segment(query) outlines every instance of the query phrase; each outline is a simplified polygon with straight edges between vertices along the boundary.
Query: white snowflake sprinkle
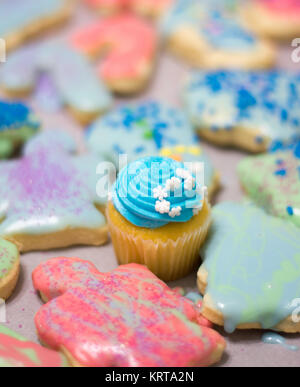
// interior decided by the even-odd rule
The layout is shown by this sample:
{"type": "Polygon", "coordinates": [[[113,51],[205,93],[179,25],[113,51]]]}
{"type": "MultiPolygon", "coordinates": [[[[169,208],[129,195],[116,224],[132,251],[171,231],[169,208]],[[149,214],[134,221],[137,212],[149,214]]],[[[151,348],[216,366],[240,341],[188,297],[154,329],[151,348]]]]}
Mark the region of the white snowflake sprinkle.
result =
{"type": "Polygon", "coordinates": [[[185,180],[184,185],[184,189],[188,191],[194,190],[193,189],[195,186],[195,179],[191,176],[190,176],[185,180]]]}
{"type": "Polygon", "coordinates": [[[157,201],[155,207],[156,212],[161,213],[159,214],[164,214],[169,213],[170,209],[170,207],[171,203],[165,200],[161,200],[163,201],[157,201]]]}
{"type": "Polygon", "coordinates": [[[182,208],[180,207],[174,207],[174,209],[173,207],[169,213],[169,215],[171,218],[175,218],[176,216],[180,216],[181,214],[182,208]]]}
{"type": "Polygon", "coordinates": [[[181,184],[181,180],[179,178],[173,177],[172,178],[167,180],[166,183],[166,190],[169,191],[174,191],[179,188],[181,184]]]}
{"type": "Polygon", "coordinates": [[[185,180],[186,179],[187,179],[191,176],[189,171],[182,168],[178,168],[176,171],[176,175],[181,178],[185,180]]]}
{"type": "Polygon", "coordinates": [[[163,201],[168,195],[167,191],[166,190],[166,189],[161,186],[157,186],[159,187],[153,189],[153,194],[154,198],[159,199],[161,201],[163,201]]]}

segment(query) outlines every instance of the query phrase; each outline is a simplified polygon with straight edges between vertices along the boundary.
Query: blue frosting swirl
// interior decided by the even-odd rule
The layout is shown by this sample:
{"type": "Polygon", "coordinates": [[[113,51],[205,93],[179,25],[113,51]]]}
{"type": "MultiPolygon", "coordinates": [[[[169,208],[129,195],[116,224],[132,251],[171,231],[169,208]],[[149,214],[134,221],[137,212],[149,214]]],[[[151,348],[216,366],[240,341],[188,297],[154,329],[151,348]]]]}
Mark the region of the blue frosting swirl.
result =
{"type": "MultiPolygon", "coordinates": [[[[112,197],[113,203],[117,211],[131,223],[139,227],[149,228],[153,229],[161,227],[172,222],[187,222],[195,215],[195,209],[201,209],[203,205],[203,195],[200,187],[195,180],[192,188],[187,188],[185,179],[179,177],[178,170],[183,170],[189,173],[187,165],[168,158],[160,157],[145,157],[129,164],[120,171],[118,178],[113,188],[112,197]],[[167,189],[168,180],[175,177],[178,184],[174,190],[167,189]],[[160,202],[165,202],[162,204],[169,206],[169,210],[165,213],[161,213],[156,209],[160,202]],[[155,194],[156,188],[164,190],[165,196],[159,199],[155,194]],[[172,214],[174,210],[176,215],[172,214]]],[[[191,173],[191,177],[196,178],[191,173]]]]}

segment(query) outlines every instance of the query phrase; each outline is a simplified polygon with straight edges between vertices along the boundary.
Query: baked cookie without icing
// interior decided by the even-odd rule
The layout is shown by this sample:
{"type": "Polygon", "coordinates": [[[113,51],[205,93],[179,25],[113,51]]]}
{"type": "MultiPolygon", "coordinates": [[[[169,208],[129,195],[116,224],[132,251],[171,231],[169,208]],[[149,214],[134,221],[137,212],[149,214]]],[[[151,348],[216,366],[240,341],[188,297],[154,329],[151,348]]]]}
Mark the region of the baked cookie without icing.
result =
{"type": "Polygon", "coordinates": [[[105,219],[101,212],[103,208],[105,199],[99,198],[96,193],[97,176],[96,169],[100,159],[91,155],[71,155],[77,150],[72,138],[60,131],[51,130],[38,135],[28,142],[25,148],[23,157],[13,161],[0,161],[0,215],[2,220],[0,224],[0,236],[13,242],[18,246],[20,251],[43,250],[81,244],[94,245],[100,245],[107,241],[107,228],[105,219]]]}
{"type": "Polygon", "coordinates": [[[14,49],[30,38],[38,35],[42,32],[67,20],[71,15],[73,7],[73,0],[44,0],[40,1],[32,0],[1,0],[0,5],[0,37],[6,41],[6,49],[10,50],[14,49]]]}
{"type": "Polygon", "coordinates": [[[19,102],[15,103],[0,100],[0,158],[6,158],[12,155],[22,145],[34,135],[36,134],[40,127],[40,122],[31,110],[24,104],[19,102]]]}
{"type": "Polygon", "coordinates": [[[200,291],[204,296],[202,314],[214,323],[225,327],[226,332],[232,333],[236,329],[271,329],[288,333],[300,332],[300,322],[295,312],[300,294],[300,232],[298,228],[282,220],[269,215],[252,205],[226,202],[213,207],[213,225],[208,239],[201,252],[203,263],[198,272],[198,286],[200,291]]]}
{"type": "Polygon", "coordinates": [[[280,71],[265,72],[223,71],[217,71],[201,72],[193,72],[184,88],[183,97],[186,111],[197,133],[200,137],[220,146],[234,146],[254,153],[267,151],[276,141],[285,144],[289,144],[300,137],[300,77],[292,73],[284,73],[280,71]]]}
{"type": "Polygon", "coordinates": [[[0,325],[0,367],[14,367],[18,368],[23,367],[31,367],[67,367],[68,365],[66,358],[62,354],[45,348],[37,344],[28,341],[21,336],[2,325],[0,325]]]}
{"type": "Polygon", "coordinates": [[[19,254],[18,250],[16,246],[10,242],[0,238],[0,299],[4,300],[8,299],[14,290],[18,280],[20,271],[20,263],[19,254]]]}
{"type": "Polygon", "coordinates": [[[143,16],[148,16],[154,18],[158,17],[172,4],[173,0],[85,0],[85,3],[92,7],[97,9],[106,14],[110,14],[127,10],[133,11],[143,16]]]}
{"type": "Polygon", "coordinates": [[[53,42],[40,45],[27,47],[16,52],[9,56],[8,60],[3,66],[0,80],[2,87],[7,94],[11,96],[21,96],[29,94],[34,90],[39,78],[41,71],[49,74],[57,90],[57,92],[68,109],[70,110],[74,117],[84,124],[89,123],[102,113],[109,109],[112,103],[112,97],[91,66],[84,56],[74,50],[65,44],[57,42],[53,42]]]}
{"type": "Polygon", "coordinates": [[[98,71],[100,77],[113,92],[124,94],[130,94],[140,91],[146,86],[150,79],[153,72],[157,48],[157,36],[154,27],[144,20],[131,14],[127,13],[99,20],[75,32],[71,38],[71,44],[79,51],[89,56],[96,57],[104,53],[105,55],[99,66],[98,71]]]}
{"type": "Polygon", "coordinates": [[[211,329],[207,320],[200,318],[200,310],[188,300],[175,293],[143,266],[134,264],[121,266],[109,273],[100,273],[92,263],[76,258],[55,258],[39,265],[33,273],[33,285],[46,303],[36,314],[35,322],[39,337],[43,343],[54,349],[60,348],[67,356],[72,365],[101,367],[114,366],[120,367],[207,366],[219,361],[225,348],[225,341],[218,333],[211,329]]]}
{"type": "Polygon", "coordinates": [[[273,44],[266,40],[257,37],[251,30],[246,28],[236,16],[232,13],[227,11],[225,5],[221,6],[208,2],[202,2],[198,0],[176,0],[161,22],[161,30],[168,49],[173,53],[186,61],[193,66],[202,68],[213,69],[262,69],[271,67],[275,62],[276,56],[276,52],[273,44]]]}
{"type": "Polygon", "coordinates": [[[246,23],[255,31],[262,36],[269,38],[283,40],[287,40],[299,37],[300,33],[300,0],[252,0],[245,3],[242,10],[242,15],[246,23]]]}
{"type": "Polygon", "coordinates": [[[262,207],[270,214],[284,219],[290,221],[300,228],[300,141],[299,143],[273,153],[260,156],[252,157],[247,158],[241,161],[238,167],[238,172],[241,184],[247,195],[258,205],[262,207]]]}

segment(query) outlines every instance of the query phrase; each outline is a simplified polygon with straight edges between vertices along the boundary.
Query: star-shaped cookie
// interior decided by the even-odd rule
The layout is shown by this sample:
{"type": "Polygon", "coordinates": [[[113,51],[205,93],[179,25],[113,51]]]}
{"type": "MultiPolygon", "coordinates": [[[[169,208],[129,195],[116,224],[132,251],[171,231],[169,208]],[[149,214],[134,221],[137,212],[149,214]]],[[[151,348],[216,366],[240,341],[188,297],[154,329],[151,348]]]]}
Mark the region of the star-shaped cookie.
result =
{"type": "Polygon", "coordinates": [[[47,303],[40,309],[35,318],[38,335],[43,342],[52,348],[60,348],[66,353],[72,365],[93,366],[117,366],[121,367],[156,366],[207,366],[219,360],[225,347],[224,339],[216,332],[209,327],[209,323],[199,315],[200,311],[195,304],[170,289],[144,266],[133,264],[121,266],[110,273],[100,273],[92,263],[76,258],[56,258],[40,265],[33,273],[33,281],[35,288],[47,303]]]}
{"type": "Polygon", "coordinates": [[[76,151],[76,147],[71,137],[65,133],[57,130],[51,130],[40,134],[28,142],[25,148],[23,157],[13,161],[0,161],[0,215],[2,220],[0,224],[0,236],[15,242],[19,247],[21,251],[38,250],[69,246],[76,244],[86,244],[99,245],[105,242],[107,238],[107,230],[105,218],[100,212],[105,199],[98,197],[96,191],[97,179],[96,168],[101,158],[87,154],[78,156],[70,154],[76,151]]]}

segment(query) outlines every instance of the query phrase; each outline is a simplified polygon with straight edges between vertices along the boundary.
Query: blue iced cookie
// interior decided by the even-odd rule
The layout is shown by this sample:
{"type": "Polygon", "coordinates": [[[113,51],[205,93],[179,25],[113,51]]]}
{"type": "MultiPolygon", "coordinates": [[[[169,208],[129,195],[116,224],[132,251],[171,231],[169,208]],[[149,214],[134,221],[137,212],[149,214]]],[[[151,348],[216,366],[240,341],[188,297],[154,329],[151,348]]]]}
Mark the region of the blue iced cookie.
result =
{"type": "Polygon", "coordinates": [[[230,10],[234,8],[234,4],[224,1],[219,2],[213,1],[213,2],[194,0],[176,0],[163,19],[161,25],[161,30],[167,45],[171,52],[184,59],[192,65],[196,67],[207,68],[230,68],[253,69],[269,68],[275,62],[275,51],[273,45],[267,41],[259,38],[252,32],[248,29],[244,27],[235,13],[230,10]]]}
{"type": "Polygon", "coordinates": [[[252,72],[215,71],[211,72],[194,72],[183,89],[184,101],[187,113],[200,136],[218,145],[225,146],[233,146],[254,152],[262,152],[267,150],[274,142],[289,143],[300,137],[300,82],[299,77],[278,71],[266,72],[252,72]]]}
{"type": "Polygon", "coordinates": [[[85,57],[63,43],[50,41],[41,45],[30,46],[19,50],[10,55],[7,61],[1,68],[1,86],[8,94],[14,96],[22,94],[27,94],[34,90],[39,79],[40,73],[46,73],[52,80],[58,95],[61,100],[71,111],[77,120],[85,124],[91,122],[101,114],[109,109],[112,103],[112,97],[97,75],[93,68],[85,57]]]}
{"type": "Polygon", "coordinates": [[[127,161],[130,162],[142,157],[159,154],[163,156],[177,158],[184,162],[205,162],[205,183],[212,193],[218,186],[218,177],[209,159],[204,154],[197,142],[193,130],[184,114],[179,110],[164,104],[152,101],[133,105],[127,105],[119,108],[99,119],[93,124],[89,128],[86,135],[87,142],[89,149],[109,161],[113,162],[119,170],[119,155],[123,154],[127,154],[127,161]]]}
{"type": "Polygon", "coordinates": [[[40,122],[30,109],[25,104],[8,102],[0,100],[0,158],[6,158],[10,156],[24,143],[34,135],[36,134],[40,127],[40,122]]]}
{"type": "Polygon", "coordinates": [[[28,39],[57,24],[66,20],[71,14],[73,6],[71,0],[44,0],[40,1],[32,0],[1,0],[0,5],[0,37],[5,39],[7,48],[9,50],[14,49],[28,39]]]}
{"type": "Polygon", "coordinates": [[[237,329],[272,329],[289,333],[300,332],[300,322],[296,314],[300,292],[300,232],[298,228],[282,220],[268,215],[262,210],[252,205],[226,202],[213,207],[213,224],[209,237],[202,250],[201,255],[204,261],[198,272],[198,287],[204,296],[203,305],[203,315],[211,321],[219,325],[224,326],[226,331],[230,333],[237,329]]]}

